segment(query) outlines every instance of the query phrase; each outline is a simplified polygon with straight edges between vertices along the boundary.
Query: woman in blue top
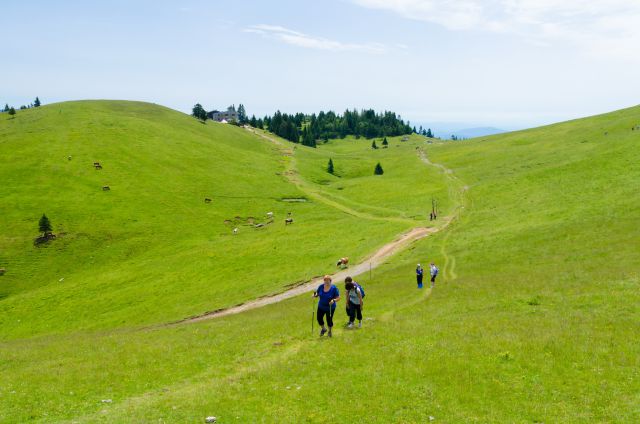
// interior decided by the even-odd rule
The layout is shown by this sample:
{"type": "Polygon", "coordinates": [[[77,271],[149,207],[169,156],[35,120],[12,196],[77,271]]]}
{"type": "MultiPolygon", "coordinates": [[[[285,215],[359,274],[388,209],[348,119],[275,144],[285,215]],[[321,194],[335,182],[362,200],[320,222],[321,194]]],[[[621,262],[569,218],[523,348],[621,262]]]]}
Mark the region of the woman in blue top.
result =
{"type": "Polygon", "coordinates": [[[328,336],[332,337],[333,317],[336,307],[336,303],[340,298],[338,287],[332,284],[331,276],[325,274],[324,279],[324,283],[318,287],[313,296],[319,298],[317,312],[317,320],[321,328],[320,336],[323,336],[327,331],[324,322],[324,316],[326,315],[328,330],[328,336]]]}
{"type": "Polygon", "coordinates": [[[424,271],[420,264],[417,264],[416,272],[417,284],[418,288],[423,288],[423,277],[424,271]]]}

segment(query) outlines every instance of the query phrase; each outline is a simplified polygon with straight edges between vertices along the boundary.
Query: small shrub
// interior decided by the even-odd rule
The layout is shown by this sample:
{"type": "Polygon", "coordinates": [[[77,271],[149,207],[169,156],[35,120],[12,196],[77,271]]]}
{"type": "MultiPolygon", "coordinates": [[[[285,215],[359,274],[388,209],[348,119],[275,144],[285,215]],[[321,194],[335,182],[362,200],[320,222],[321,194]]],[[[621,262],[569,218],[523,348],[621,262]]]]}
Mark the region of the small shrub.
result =
{"type": "Polygon", "coordinates": [[[536,296],[527,301],[527,304],[531,306],[539,306],[540,304],[540,300],[541,300],[539,296],[536,296]]]}
{"type": "Polygon", "coordinates": [[[510,352],[509,351],[505,351],[498,354],[498,358],[501,360],[506,362],[512,360],[513,358],[510,352]]]}

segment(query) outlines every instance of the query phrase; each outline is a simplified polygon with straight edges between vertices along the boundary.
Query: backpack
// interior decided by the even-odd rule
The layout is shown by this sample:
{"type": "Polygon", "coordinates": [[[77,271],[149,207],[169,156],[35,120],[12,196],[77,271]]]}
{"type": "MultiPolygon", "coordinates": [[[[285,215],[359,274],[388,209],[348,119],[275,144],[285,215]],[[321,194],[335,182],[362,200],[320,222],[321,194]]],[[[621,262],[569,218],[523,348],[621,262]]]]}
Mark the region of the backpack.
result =
{"type": "Polygon", "coordinates": [[[353,283],[355,288],[359,289],[361,293],[362,298],[364,299],[365,295],[365,292],[362,286],[354,281],[353,283]]]}

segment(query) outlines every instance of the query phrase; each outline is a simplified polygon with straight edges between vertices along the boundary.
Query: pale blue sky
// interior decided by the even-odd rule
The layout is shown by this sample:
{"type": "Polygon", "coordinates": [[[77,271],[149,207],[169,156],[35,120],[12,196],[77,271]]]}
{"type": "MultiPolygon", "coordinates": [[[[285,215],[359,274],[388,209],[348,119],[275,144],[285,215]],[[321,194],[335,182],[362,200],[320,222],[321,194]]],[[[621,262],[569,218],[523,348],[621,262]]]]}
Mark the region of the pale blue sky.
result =
{"type": "Polygon", "coordinates": [[[525,127],[608,111],[640,103],[640,2],[625,0],[455,0],[187,1],[5,1],[0,11],[0,26],[4,35],[0,50],[0,102],[17,105],[30,102],[37,94],[44,102],[94,98],[147,100],[187,112],[196,101],[211,109],[244,102],[249,114],[263,115],[279,109],[287,112],[370,107],[393,110],[413,122],[456,122],[512,128],[525,127]]]}

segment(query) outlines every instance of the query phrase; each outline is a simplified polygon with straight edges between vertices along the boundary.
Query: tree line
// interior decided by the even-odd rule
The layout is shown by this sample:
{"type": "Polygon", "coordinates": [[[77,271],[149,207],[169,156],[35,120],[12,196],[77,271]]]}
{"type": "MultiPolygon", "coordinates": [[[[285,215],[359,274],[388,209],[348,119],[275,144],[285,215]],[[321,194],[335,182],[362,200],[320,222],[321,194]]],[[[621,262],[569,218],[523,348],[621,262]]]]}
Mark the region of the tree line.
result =
{"type": "MultiPolygon", "coordinates": [[[[22,105],[18,108],[21,110],[25,110],[34,107],[38,107],[42,104],[37,96],[34,101],[28,105],[22,105]]],[[[15,107],[5,104],[4,109],[3,107],[2,112],[6,112],[10,115],[15,115],[16,111],[15,107]]]]}
{"type": "MultiPolygon", "coordinates": [[[[369,139],[381,137],[406,135],[416,133],[431,138],[435,137],[430,129],[412,127],[393,111],[387,111],[377,114],[374,109],[355,110],[346,110],[341,116],[332,111],[309,114],[299,113],[289,114],[278,111],[271,116],[267,115],[262,118],[257,118],[254,114],[249,119],[244,105],[240,104],[237,109],[238,119],[229,123],[240,125],[249,125],[255,128],[267,130],[287,140],[307,146],[315,147],[318,141],[327,141],[331,139],[343,138],[347,136],[363,137],[369,139]]],[[[204,122],[208,119],[208,112],[198,103],[192,108],[192,116],[204,122]]]]}
{"type": "Polygon", "coordinates": [[[378,114],[372,109],[358,111],[354,109],[345,111],[341,116],[332,111],[315,113],[310,115],[301,113],[289,114],[278,111],[272,116],[266,116],[262,118],[250,117],[248,124],[255,127],[268,130],[273,133],[292,142],[314,147],[319,139],[326,142],[330,139],[343,138],[347,136],[364,137],[369,138],[404,135],[414,132],[411,126],[403,121],[400,116],[393,112],[387,111],[378,114]]]}

